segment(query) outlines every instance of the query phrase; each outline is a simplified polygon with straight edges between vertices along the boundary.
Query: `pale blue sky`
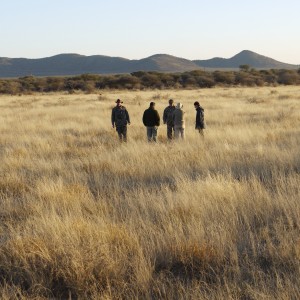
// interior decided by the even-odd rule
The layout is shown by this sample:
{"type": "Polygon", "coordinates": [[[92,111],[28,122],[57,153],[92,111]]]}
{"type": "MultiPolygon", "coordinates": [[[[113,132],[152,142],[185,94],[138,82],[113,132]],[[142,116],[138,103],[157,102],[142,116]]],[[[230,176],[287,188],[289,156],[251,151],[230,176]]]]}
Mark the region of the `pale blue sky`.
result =
{"type": "Polygon", "coordinates": [[[55,55],[61,53],[77,53],[85,55],[101,54],[112,56],[120,56],[132,59],[138,59],[158,53],[165,53],[190,59],[205,59],[217,56],[230,57],[244,49],[251,50],[270,57],[286,62],[300,64],[300,0],[254,0],[250,1],[236,0],[160,0],[106,0],[87,0],[83,1],[69,0],[0,0],[0,57],[21,57],[36,58],[55,55]]]}

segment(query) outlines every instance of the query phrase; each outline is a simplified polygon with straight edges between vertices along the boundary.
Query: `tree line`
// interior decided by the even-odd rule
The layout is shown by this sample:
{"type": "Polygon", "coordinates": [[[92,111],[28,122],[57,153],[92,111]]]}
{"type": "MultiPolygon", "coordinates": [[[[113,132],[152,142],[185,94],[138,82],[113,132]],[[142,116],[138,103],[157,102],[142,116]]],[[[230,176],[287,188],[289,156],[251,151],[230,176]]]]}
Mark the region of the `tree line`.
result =
{"type": "Polygon", "coordinates": [[[12,79],[0,79],[0,94],[25,94],[37,92],[67,92],[71,93],[79,91],[90,93],[105,89],[124,89],[133,90],[156,89],[199,88],[211,88],[217,86],[244,86],[248,87],[261,86],[294,85],[300,84],[300,70],[260,70],[252,69],[247,65],[241,65],[239,71],[216,71],[212,72],[201,70],[179,73],[144,72],[145,71],[134,72],[130,74],[108,75],[103,75],[85,74],[77,76],[63,77],[39,77],[29,76],[12,79]]]}

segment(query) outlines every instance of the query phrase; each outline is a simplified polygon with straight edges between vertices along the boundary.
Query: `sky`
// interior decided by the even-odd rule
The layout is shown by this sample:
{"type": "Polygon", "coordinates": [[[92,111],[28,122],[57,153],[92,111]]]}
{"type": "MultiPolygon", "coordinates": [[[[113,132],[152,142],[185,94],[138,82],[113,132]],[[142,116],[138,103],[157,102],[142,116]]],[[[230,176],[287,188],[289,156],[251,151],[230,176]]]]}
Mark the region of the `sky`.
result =
{"type": "Polygon", "coordinates": [[[154,54],[163,53],[190,59],[206,59],[214,57],[220,57],[229,58],[243,50],[251,50],[258,53],[287,63],[300,64],[300,0],[292,0],[172,0],[86,0],[82,1],[72,0],[0,0],[0,57],[16,57],[37,58],[46,57],[62,53],[76,53],[84,55],[103,55],[123,57],[131,59],[140,59],[154,54]]]}

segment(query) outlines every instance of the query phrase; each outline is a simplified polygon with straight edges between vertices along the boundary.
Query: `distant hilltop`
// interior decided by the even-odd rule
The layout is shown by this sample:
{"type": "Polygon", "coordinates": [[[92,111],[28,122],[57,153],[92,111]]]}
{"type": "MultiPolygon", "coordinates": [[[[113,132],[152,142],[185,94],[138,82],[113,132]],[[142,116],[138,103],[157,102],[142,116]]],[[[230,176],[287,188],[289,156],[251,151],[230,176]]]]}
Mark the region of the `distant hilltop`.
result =
{"type": "Polygon", "coordinates": [[[104,56],[101,55],[87,56],[76,54],[61,54],[50,57],[37,59],[15,58],[8,58],[0,57],[0,77],[4,78],[13,77],[20,77],[32,75],[35,76],[60,76],[77,75],[86,73],[95,74],[114,74],[129,73],[139,71],[176,72],[180,72],[203,69],[211,70],[230,69],[236,69],[243,65],[248,65],[252,68],[261,69],[296,69],[300,66],[277,61],[273,59],[248,50],[245,50],[228,59],[218,57],[206,60],[190,60],[165,54],[158,54],[139,60],[130,60],[125,58],[104,56]]]}

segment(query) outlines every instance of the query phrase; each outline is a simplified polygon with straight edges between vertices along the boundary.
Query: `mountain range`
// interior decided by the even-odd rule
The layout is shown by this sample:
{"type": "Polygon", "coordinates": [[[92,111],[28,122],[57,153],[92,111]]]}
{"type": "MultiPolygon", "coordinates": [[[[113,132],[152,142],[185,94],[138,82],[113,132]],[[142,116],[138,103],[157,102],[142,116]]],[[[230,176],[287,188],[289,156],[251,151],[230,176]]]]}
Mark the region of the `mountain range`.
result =
{"type": "Polygon", "coordinates": [[[15,58],[10,58],[0,57],[0,77],[4,78],[30,76],[28,75],[39,76],[58,76],[77,75],[86,73],[95,74],[108,74],[129,73],[137,71],[177,72],[181,72],[201,69],[212,70],[237,69],[241,65],[248,65],[253,68],[262,69],[297,69],[300,65],[287,64],[248,50],[245,50],[228,59],[218,57],[206,60],[190,60],[165,54],[158,54],[139,60],[130,60],[125,58],[105,56],[101,55],[87,56],[76,54],[61,54],[50,57],[37,59],[15,58]]]}

